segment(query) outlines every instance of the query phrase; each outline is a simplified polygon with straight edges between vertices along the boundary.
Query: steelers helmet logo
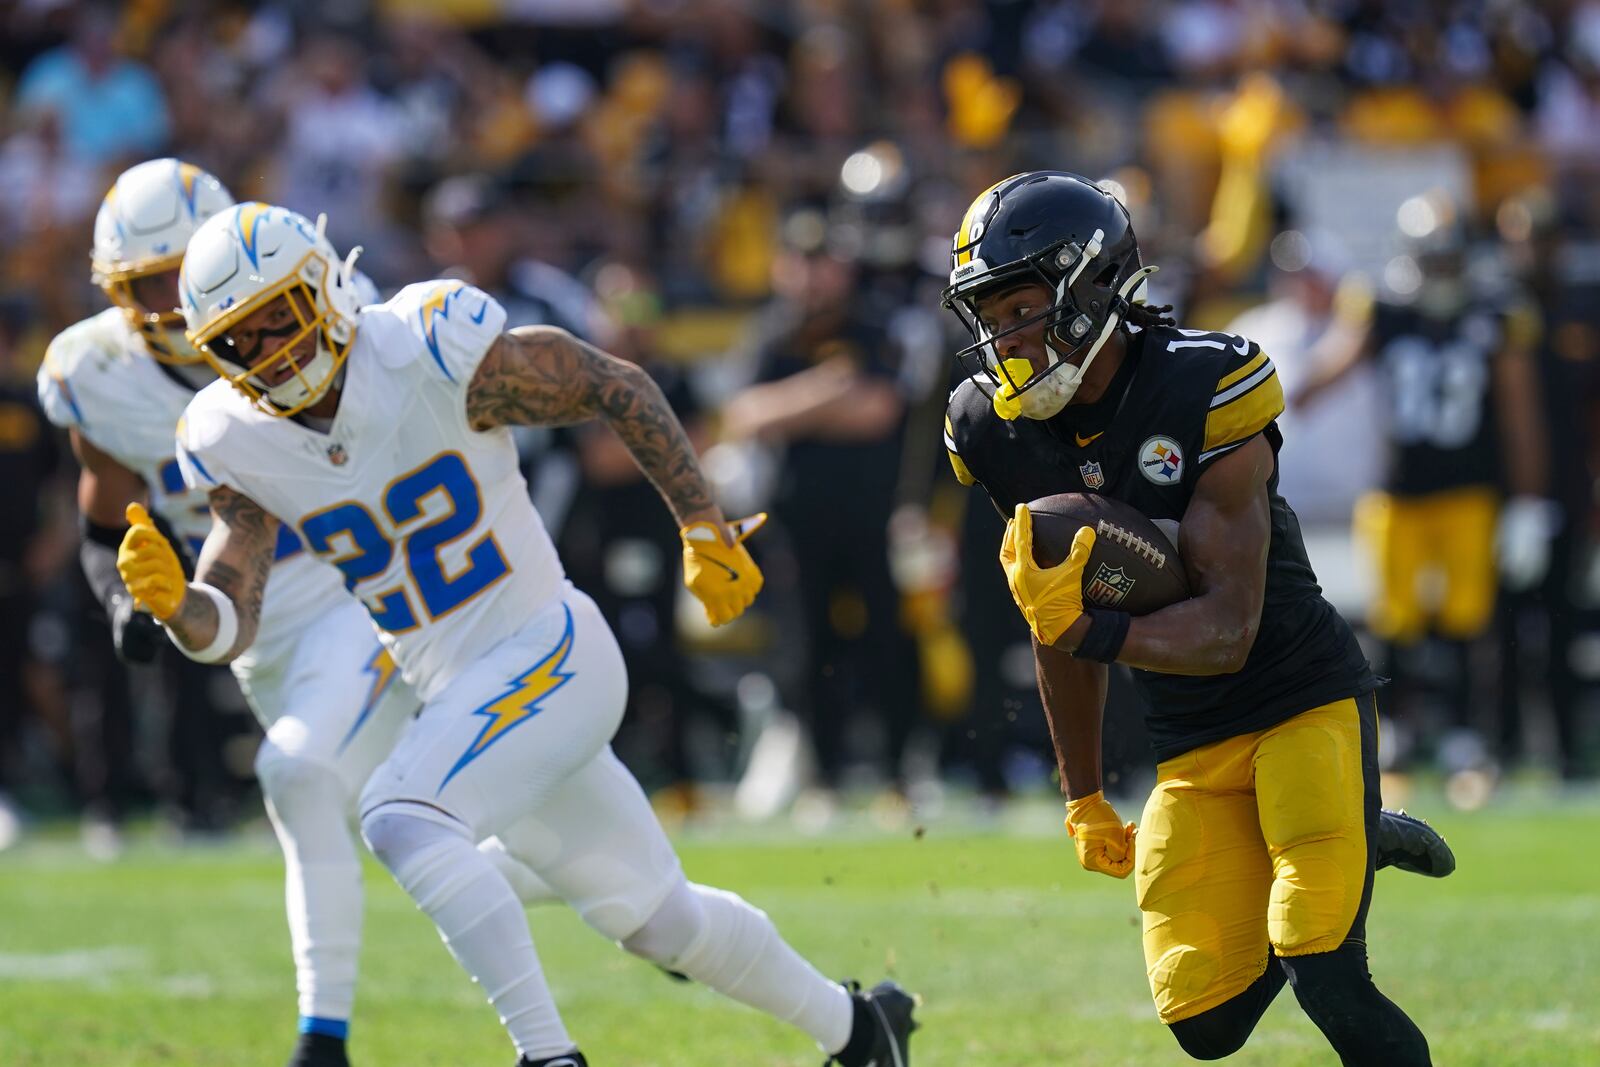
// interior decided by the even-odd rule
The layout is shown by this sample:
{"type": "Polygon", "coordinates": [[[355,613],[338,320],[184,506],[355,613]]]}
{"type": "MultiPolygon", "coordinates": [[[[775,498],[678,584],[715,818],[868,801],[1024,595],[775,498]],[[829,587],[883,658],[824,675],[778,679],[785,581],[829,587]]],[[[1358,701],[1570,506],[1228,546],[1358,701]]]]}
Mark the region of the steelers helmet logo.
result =
{"type": "Polygon", "coordinates": [[[1139,470],[1146,479],[1159,486],[1176,485],[1182,478],[1184,462],[1178,443],[1169,437],[1158,435],[1147,439],[1141,447],[1138,459],[1139,470]]]}

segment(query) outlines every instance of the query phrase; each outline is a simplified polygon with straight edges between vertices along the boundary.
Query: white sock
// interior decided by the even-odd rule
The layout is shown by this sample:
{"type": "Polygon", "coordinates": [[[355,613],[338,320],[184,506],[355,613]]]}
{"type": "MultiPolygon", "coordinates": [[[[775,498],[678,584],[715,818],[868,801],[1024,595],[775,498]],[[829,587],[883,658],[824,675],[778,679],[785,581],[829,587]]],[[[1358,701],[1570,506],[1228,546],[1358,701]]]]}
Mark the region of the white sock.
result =
{"type": "Polygon", "coordinates": [[[629,951],[684,974],[721,993],[793,1025],[810,1034],[829,1055],[843,1049],[850,1036],[853,1019],[853,1003],[844,987],[821,974],[784,941],[768,916],[733,893],[691,883],[680,883],[640,930],[621,943],[629,951]]]}
{"type": "Polygon", "coordinates": [[[348,817],[349,798],[337,775],[330,768],[285,754],[267,741],[257,758],[256,769],[269,815],[285,858],[287,914],[296,973],[299,1013],[304,1018],[347,1020],[351,1017],[357,975],[363,904],[361,865],[348,817]]]}
{"type": "Polygon", "coordinates": [[[494,863],[471,843],[465,827],[410,804],[383,804],[363,819],[363,831],[370,847],[419,906],[433,919],[449,949],[489,997],[519,1053],[535,1061],[575,1050],[575,1046],[565,1029],[546,984],[520,901],[494,863]]]}

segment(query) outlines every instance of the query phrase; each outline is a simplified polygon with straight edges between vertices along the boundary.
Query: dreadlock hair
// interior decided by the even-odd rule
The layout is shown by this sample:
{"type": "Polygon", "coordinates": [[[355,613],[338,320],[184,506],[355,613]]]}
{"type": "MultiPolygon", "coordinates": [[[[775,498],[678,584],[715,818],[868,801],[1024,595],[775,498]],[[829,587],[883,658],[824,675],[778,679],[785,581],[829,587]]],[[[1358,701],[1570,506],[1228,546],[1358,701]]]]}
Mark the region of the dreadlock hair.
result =
{"type": "Polygon", "coordinates": [[[1176,326],[1176,319],[1169,313],[1174,310],[1172,305],[1152,305],[1130,302],[1123,317],[1123,324],[1137,327],[1142,329],[1160,326],[1176,326]]]}

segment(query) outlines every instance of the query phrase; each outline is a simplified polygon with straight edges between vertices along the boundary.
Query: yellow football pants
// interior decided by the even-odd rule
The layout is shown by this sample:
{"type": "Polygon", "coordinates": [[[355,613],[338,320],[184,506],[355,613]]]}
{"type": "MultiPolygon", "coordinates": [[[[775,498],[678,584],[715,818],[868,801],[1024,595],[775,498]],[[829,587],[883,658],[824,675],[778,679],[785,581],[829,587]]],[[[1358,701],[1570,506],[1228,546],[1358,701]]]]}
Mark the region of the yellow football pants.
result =
{"type": "Polygon", "coordinates": [[[1327,952],[1363,932],[1371,872],[1368,825],[1375,825],[1379,806],[1375,701],[1371,694],[1311,709],[1273,727],[1212,743],[1159,764],[1157,784],[1144,810],[1136,842],[1136,883],[1148,976],[1159,1017],[1168,1024],[1200,1014],[1242,992],[1266,970],[1270,950],[1283,957],[1327,952]]]}
{"type": "Polygon", "coordinates": [[[1410,497],[1371,492],[1357,503],[1354,518],[1355,533],[1368,547],[1375,567],[1376,587],[1368,624],[1374,633],[1387,640],[1408,644],[1424,637],[1431,623],[1441,636],[1465,641],[1479,636],[1489,623],[1494,601],[1496,576],[1493,550],[1499,499],[1492,489],[1476,487],[1410,497]]]}

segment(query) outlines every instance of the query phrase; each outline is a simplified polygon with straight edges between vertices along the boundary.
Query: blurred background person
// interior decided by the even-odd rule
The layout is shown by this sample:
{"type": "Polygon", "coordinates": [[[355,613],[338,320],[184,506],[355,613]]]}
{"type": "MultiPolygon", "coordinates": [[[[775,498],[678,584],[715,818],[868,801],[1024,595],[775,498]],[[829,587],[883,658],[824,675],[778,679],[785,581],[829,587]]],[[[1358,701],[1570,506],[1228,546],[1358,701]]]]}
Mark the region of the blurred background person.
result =
{"type": "Polygon", "coordinates": [[[900,623],[899,596],[889,574],[889,522],[894,504],[905,402],[896,382],[899,362],[882,321],[852,298],[859,280],[858,265],[831,246],[829,219],[821,209],[801,207],[786,218],[774,271],[775,298],[760,314],[748,352],[754,383],[729,400],[723,412],[723,434],[733,440],[756,440],[782,450],[781,469],[771,511],[784,532],[792,567],[773,567],[774,582],[783,576],[802,607],[805,666],[799,673],[795,706],[809,730],[819,785],[828,792],[841,787],[847,769],[871,744],[879,780],[898,784],[903,747],[918,717],[917,674],[912,643],[900,623]]]}
{"type": "Polygon", "coordinates": [[[1560,777],[1569,784],[1593,780],[1598,769],[1582,738],[1584,680],[1578,666],[1578,639],[1586,628],[1593,630],[1597,600],[1587,572],[1594,532],[1600,531],[1600,503],[1595,492],[1600,465],[1600,245],[1577,211],[1562,207],[1550,189],[1535,188],[1504,203],[1497,215],[1498,228],[1543,325],[1534,354],[1539,380],[1539,414],[1535,430],[1543,437],[1555,530],[1548,569],[1541,578],[1507,592],[1500,617],[1502,671],[1496,751],[1508,765],[1526,761],[1529,749],[1528,695],[1542,689],[1550,714],[1552,752],[1560,777]]]}
{"type": "Polygon", "coordinates": [[[156,153],[168,139],[170,124],[165,100],[156,77],[146,65],[123,54],[119,34],[121,15],[118,5],[97,2],[77,5],[69,41],[38,56],[24,70],[17,86],[16,104],[21,112],[50,111],[59,117],[63,145],[74,164],[88,172],[106,168],[116,169],[121,163],[156,153]]]}
{"type": "Polygon", "coordinates": [[[1537,369],[1538,317],[1492,260],[1478,258],[1459,205],[1441,193],[1407,199],[1398,215],[1403,251],[1384,268],[1384,289],[1362,317],[1326,339],[1320,362],[1294,394],[1294,407],[1301,410],[1370,357],[1380,369],[1388,402],[1389,454],[1383,489],[1365,496],[1357,507],[1356,526],[1372,557],[1377,579],[1370,628],[1387,643],[1384,670],[1393,680],[1391,705],[1405,731],[1390,757],[1405,767],[1409,748],[1436,744],[1441,762],[1451,773],[1479,770],[1489,757],[1481,726],[1487,711],[1472,695],[1483,686],[1468,646],[1488,633],[1500,575],[1513,591],[1526,590],[1545,578],[1558,517],[1549,495],[1547,442],[1539,427],[1541,405],[1537,369]],[[1443,709],[1424,709],[1422,681],[1443,698],[1443,709]],[[1436,636],[1443,654],[1429,667],[1419,656],[1436,636]]]}
{"type": "Polygon", "coordinates": [[[24,730],[45,725],[45,683],[35,646],[36,601],[42,588],[62,569],[71,542],[69,506],[55,480],[63,464],[59,448],[27,379],[28,371],[18,350],[30,312],[17,301],[0,302],[0,481],[14,497],[0,519],[0,852],[14,844],[22,832],[22,812],[13,792],[23,773],[24,730]]]}
{"type": "MultiPolygon", "coordinates": [[[[1280,488],[1305,527],[1347,527],[1357,499],[1379,481],[1385,458],[1387,427],[1377,370],[1369,364],[1361,364],[1278,420],[1285,430],[1285,444],[1279,455],[1280,488]]],[[[1341,316],[1359,315],[1370,295],[1370,281],[1353,270],[1335,235],[1287,229],[1277,235],[1271,243],[1268,301],[1234,318],[1225,330],[1256,340],[1270,355],[1287,392],[1292,394],[1317,374],[1318,344],[1341,316]]]]}

